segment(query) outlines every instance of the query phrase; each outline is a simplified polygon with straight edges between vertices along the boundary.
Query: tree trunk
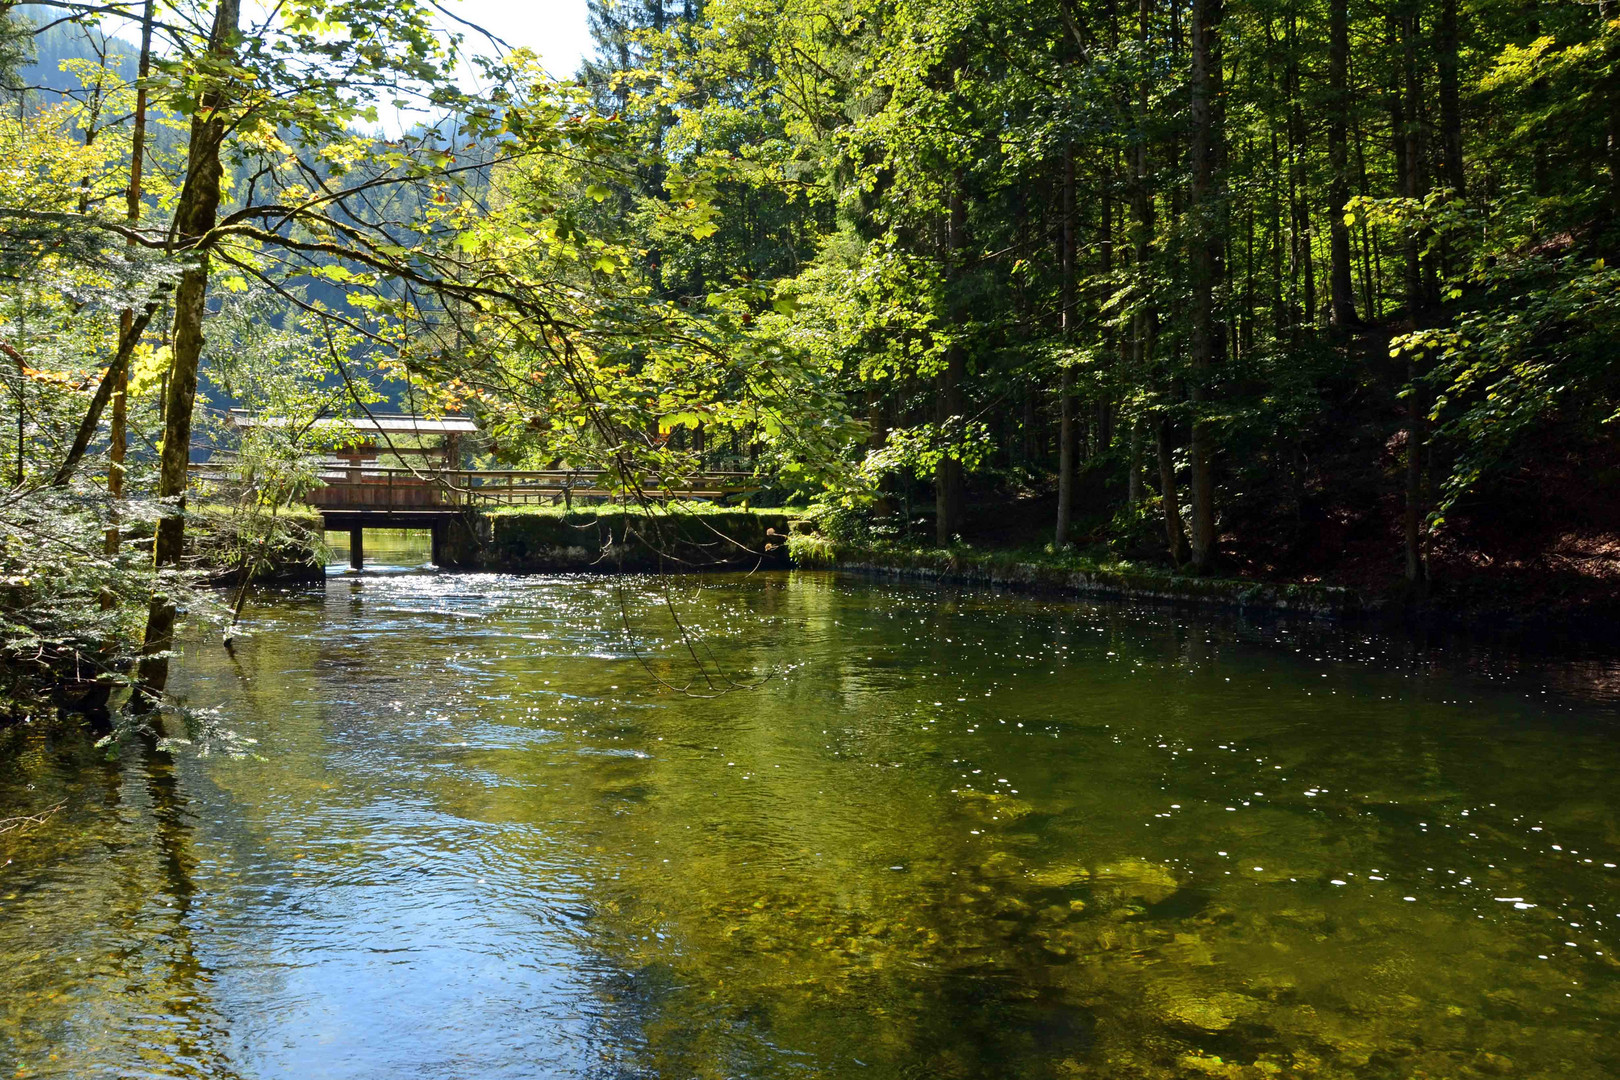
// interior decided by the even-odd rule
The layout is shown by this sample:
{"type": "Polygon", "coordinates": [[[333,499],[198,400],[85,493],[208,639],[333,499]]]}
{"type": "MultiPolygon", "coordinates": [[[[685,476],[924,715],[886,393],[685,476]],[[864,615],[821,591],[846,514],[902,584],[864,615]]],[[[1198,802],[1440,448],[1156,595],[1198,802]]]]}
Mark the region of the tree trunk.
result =
{"type": "MultiPolygon", "coordinates": [[[[1606,160],[1609,175],[1610,193],[1610,203],[1609,212],[1613,220],[1620,221],[1620,72],[1616,72],[1608,81],[1606,97],[1607,109],[1605,120],[1606,160]]],[[[1599,0],[1599,15],[1605,32],[1609,23],[1617,18],[1616,0],[1599,0]]]]}
{"type": "MultiPolygon", "coordinates": [[[[1123,369],[1128,361],[1128,352],[1120,353],[1120,342],[1111,321],[1105,320],[1101,330],[1104,356],[1114,371],[1114,376],[1106,381],[1097,402],[1097,430],[1096,453],[1107,454],[1113,445],[1116,405],[1115,395],[1124,375],[1123,369]]],[[[1118,164],[1113,154],[1108,152],[1100,178],[1099,207],[1099,254],[1100,268],[1105,280],[1112,283],[1115,265],[1115,187],[1118,164]]]]}
{"type": "Polygon", "coordinates": [[[1127,496],[1127,504],[1134,516],[1135,512],[1142,502],[1142,442],[1141,421],[1133,417],[1130,421],[1127,496]]]}
{"type": "MultiPolygon", "coordinates": [[[[148,98],[148,91],[144,83],[150,73],[151,44],[154,16],[154,0],[145,0],[137,75],[138,82],[133,120],[130,179],[126,195],[126,220],[133,226],[139,223],[142,210],[143,181],[148,98]]],[[[112,389],[112,417],[110,427],[108,490],[113,503],[110,525],[105,534],[104,551],[109,557],[117,554],[121,543],[118,502],[123,496],[125,466],[127,451],[127,412],[128,364],[126,360],[112,389]]],[[[134,329],[135,313],[127,308],[120,318],[120,349],[125,339],[138,344],[134,329]]]]}
{"type": "MultiPolygon", "coordinates": [[[[1068,544],[1078,450],[1074,395],[1074,370],[1066,358],[1060,376],[1059,400],[1060,406],[1060,433],[1057,518],[1055,532],[1055,544],[1060,547],[1068,544]]],[[[1065,346],[1072,344],[1074,319],[1076,242],[1075,156],[1072,146],[1065,155],[1063,168],[1061,240],[1061,330],[1065,346]]]]}
{"type": "Polygon", "coordinates": [[[1026,469],[1033,470],[1040,455],[1039,426],[1037,408],[1037,389],[1033,386],[1027,386],[1023,396],[1021,411],[1022,415],[1020,427],[1021,439],[1022,464],[1026,469]]]}
{"type": "MultiPolygon", "coordinates": [[[[962,178],[959,173],[955,178],[947,219],[947,255],[953,292],[951,299],[952,321],[957,332],[952,344],[947,349],[938,402],[938,418],[942,436],[950,429],[959,429],[964,421],[961,386],[965,371],[965,348],[961,342],[963,315],[960,298],[954,295],[963,266],[966,243],[966,214],[962,191],[962,178]]],[[[948,452],[941,458],[936,474],[936,542],[940,547],[948,546],[960,531],[963,505],[963,471],[959,458],[948,452]]],[[[956,430],[959,437],[966,433],[956,430]]]]}
{"type": "Polygon", "coordinates": [[[1439,103],[1441,118],[1442,169],[1446,186],[1451,189],[1454,197],[1461,198],[1466,194],[1466,179],[1464,167],[1462,139],[1462,122],[1459,80],[1459,38],[1457,0],[1442,0],[1437,35],[1437,67],[1439,103]]]}
{"type": "MultiPolygon", "coordinates": [[[[1134,286],[1139,293],[1132,321],[1131,361],[1134,377],[1143,381],[1148,380],[1156,318],[1148,278],[1155,225],[1155,208],[1148,177],[1149,162],[1146,132],[1149,116],[1150,75],[1145,73],[1136,86],[1136,115],[1137,133],[1131,148],[1132,206],[1135,223],[1133,240],[1134,286]]],[[[1141,419],[1136,419],[1132,428],[1132,469],[1130,495],[1133,508],[1141,502],[1141,419]]],[[[1145,55],[1150,39],[1153,0],[1139,0],[1137,36],[1138,46],[1145,55]]]]}
{"type": "MultiPolygon", "coordinates": [[[[147,305],[143,312],[121,327],[118,349],[110,366],[100,383],[88,409],[76,432],[74,441],[52,480],[53,485],[63,486],[70,480],[95,434],[106,405],[116,397],[115,413],[122,400],[121,388],[127,385],[127,373],[133,350],[160,305],[154,301],[147,305]]],[[[120,451],[115,457],[121,466],[123,455],[120,451]]]]}
{"type": "Polygon", "coordinates": [[[1348,115],[1350,99],[1348,80],[1349,32],[1348,0],[1330,0],[1330,22],[1328,123],[1330,256],[1330,319],[1333,326],[1342,331],[1357,323],[1352,276],[1350,232],[1345,220],[1345,207],[1349,200],[1348,165],[1348,115]]]}
{"type": "MultiPolygon", "coordinates": [[[[1406,581],[1420,587],[1426,577],[1422,548],[1423,495],[1423,463],[1425,416],[1416,355],[1407,353],[1405,499],[1403,527],[1406,581]]],[[[1404,195],[1415,202],[1425,195],[1422,146],[1420,139],[1421,83],[1417,52],[1418,14],[1411,8],[1400,16],[1405,100],[1402,112],[1406,124],[1396,141],[1405,147],[1398,161],[1404,164],[1404,195]]],[[[1422,326],[1426,316],[1426,295],[1418,230],[1409,228],[1406,244],[1406,293],[1408,330],[1414,331],[1422,326]]]]}
{"type": "Polygon", "coordinates": [[[1302,279],[1302,293],[1297,330],[1315,325],[1317,319],[1315,268],[1311,232],[1307,135],[1303,105],[1299,56],[1301,49],[1295,12],[1289,11],[1286,40],[1289,59],[1285,75],[1289,104],[1287,130],[1289,145],[1289,175],[1292,229],[1292,274],[1302,279]]]}
{"type": "Polygon", "coordinates": [[[1161,416],[1155,419],[1154,429],[1160,484],[1161,501],[1166,529],[1168,551],[1173,562],[1178,566],[1184,564],[1189,556],[1187,539],[1181,516],[1175,476],[1175,469],[1168,421],[1161,416]]]}
{"type": "MultiPolygon", "coordinates": [[[[173,350],[164,401],[165,417],[158,490],[163,509],[154,540],[154,562],[160,576],[151,599],[138,674],[139,698],[150,707],[166,687],[176,614],[170,579],[180,569],[184,542],[185,510],[192,418],[201,352],[209,275],[208,251],[200,245],[217,221],[222,179],[221,151],[227,122],[223,112],[227,87],[215,82],[204,91],[192,120],[186,178],[175,210],[174,241],[189,261],[180,278],[175,297],[173,350]]],[[[240,0],[220,0],[211,29],[209,51],[217,60],[228,61],[234,54],[240,14],[240,0]]]]}
{"type": "MultiPolygon", "coordinates": [[[[936,473],[936,543],[942,547],[949,546],[961,529],[963,474],[960,459],[948,452],[941,457],[936,473]]],[[[939,411],[938,416],[942,433],[955,428],[961,421],[962,408],[961,383],[965,366],[964,348],[954,342],[947,350],[945,368],[940,380],[939,411]]]]}
{"type": "Polygon", "coordinates": [[[1213,431],[1206,416],[1216,366],[1224,351],[1224,337],[1217,324],[1217,302],[1223,273],[1221,232],[1217,220],[1221,201],[1220,176],[1224,153],[1221,95],[1222,57],[1220,24],[1224,0],[1194,0],[1192,8],[1191,129],[1191,180],[1188,205],[1189,239],[1191,399],[1194,405],[1189,453],[1191,474],[1192,516],[1191,561],[1195,572],[1207,573],[1214,562],[1216,545],[1213,431]]]}

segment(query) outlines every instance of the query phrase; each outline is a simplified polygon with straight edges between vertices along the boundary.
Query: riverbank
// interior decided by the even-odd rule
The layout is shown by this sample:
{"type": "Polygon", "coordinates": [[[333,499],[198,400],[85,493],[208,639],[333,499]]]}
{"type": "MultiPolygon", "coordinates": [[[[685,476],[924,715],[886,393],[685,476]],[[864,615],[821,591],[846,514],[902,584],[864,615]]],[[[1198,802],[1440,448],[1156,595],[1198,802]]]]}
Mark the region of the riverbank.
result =
{"type": "Polygon", "coordinates": [[[796,565],[826,567],[866,575],[1108,599],[1121,599],[1225,609],[1247,613],[1270,612],[1327,620],[1356,620],[1451,630],[1613,636],[1616,612],[1612,599],[1596,590],[1552,589],[1554,583],[1503,578],[1488,583],[1476,578],[1436,583],[1425,596],[1414,598],[1395,581],[1382,590],[1315,582],[1294,582],[1232,577],[1194,577],[1160,565],[1101,559],[1089,554],[1028,549],[982,549],[964,545],[946,549],[889,543],[845,543],[812,533],[791,536],[790,545],[796,565]]]}
{"type": "Polygon", "coordinates": [[[1055,554],[1020,551],[984,551],[963,547],[945,549],[883,545],[844,545],[819,536],[799,534],[791,538],[790,547],[800,566],[822,565],[860,574],[1101,598],[1136,599],[1254,611],[1274,611],[1325,619],[1387,615],[1389,604],[1349,589],[1327,585],[1263,582],[1213,577],[1194,577],[1124,562],[1101,562],[1076,553],[1055,554]]]}
{"type": "Polygon", "coordinates": [[[244,514],[229,505],[202,504],[193,511],[198,526],[187,534],[191,555],[206,572],[211,584],[226,586],[238,584],[244,565],[251,569],[252,580],[258,583],[293,584],[320,581],[331,553],[324,543],[324,520],[319,512],[307,507],[283,507],[274,516],[261,513],[244,514]]]}

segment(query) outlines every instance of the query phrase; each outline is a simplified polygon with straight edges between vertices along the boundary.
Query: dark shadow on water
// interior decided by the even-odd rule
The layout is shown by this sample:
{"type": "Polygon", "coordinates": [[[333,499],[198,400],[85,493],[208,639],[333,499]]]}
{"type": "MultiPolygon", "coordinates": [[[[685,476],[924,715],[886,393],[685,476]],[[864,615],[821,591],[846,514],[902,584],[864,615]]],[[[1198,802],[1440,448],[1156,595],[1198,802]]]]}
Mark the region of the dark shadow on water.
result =
{"type": "Polygon", "coordinates": [[[1162,900],[1148,906],[1145,912],[1145,917],[1152,920],[1180,920],[1192,918],[1203,912],[1211,904],[1212,897],[1206,890],[1183,886],[1162,900]]]}

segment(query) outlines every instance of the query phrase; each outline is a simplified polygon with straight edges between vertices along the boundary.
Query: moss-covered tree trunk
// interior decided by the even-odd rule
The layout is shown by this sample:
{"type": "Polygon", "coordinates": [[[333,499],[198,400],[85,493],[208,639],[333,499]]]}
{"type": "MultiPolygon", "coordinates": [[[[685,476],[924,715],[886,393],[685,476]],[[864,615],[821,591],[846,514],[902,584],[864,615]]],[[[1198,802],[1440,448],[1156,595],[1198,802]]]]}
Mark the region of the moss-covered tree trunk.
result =
{"type": "MultiPolygon", "coordinates": [[[[180,569],[184,542],[186,493],[192,419],[201,353],[209,276],[208,238],[216,223],[221,197],[221,150],[227,124],[224,109],[228,99],[222,76],[212,75],[212,83],[200,98],[191,124],[187,174],[176,209],[174,239],[187,261],[175,294],[174,341],[166,389],[158,493],[164,507],[154,540],[154,559],[159,575],[150,603],[138,674],[139,697],[149,704],[166,688],[176,615],[170,579],[180,569]]],[[[240,14],[240,0],[221,0],[216,10],[209,43],[209,58],[216,64],[229,61],[234,53],[240,14]]]]}

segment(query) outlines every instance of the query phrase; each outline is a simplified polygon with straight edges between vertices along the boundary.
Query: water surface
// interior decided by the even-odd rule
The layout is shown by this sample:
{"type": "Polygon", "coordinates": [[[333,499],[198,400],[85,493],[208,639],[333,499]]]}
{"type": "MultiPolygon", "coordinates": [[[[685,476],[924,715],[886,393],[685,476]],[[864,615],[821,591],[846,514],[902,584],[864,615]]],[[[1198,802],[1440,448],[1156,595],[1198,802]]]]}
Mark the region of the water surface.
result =
{"type": "Polygon", "coordinates": [[[0,817],[63,806],[42,825],[0,835],[0,1076],[288,1078],[706,1077],[1601,1077],[1620,1075],[1620,753],[1607,664],[1509,665],[1345,632],[1210,623],[1186,614],[800,574],[685,580],[443,575],[414,569],[426,552],[368,540],[371,573],[334,573],[323,589],[258,594],[236,656],[196,639],[177,668],[179,692],[257,742],[255,759],[161,755],[134,745],[109,764],[78,733],[34,725],[0,735],[0,817]]]}

